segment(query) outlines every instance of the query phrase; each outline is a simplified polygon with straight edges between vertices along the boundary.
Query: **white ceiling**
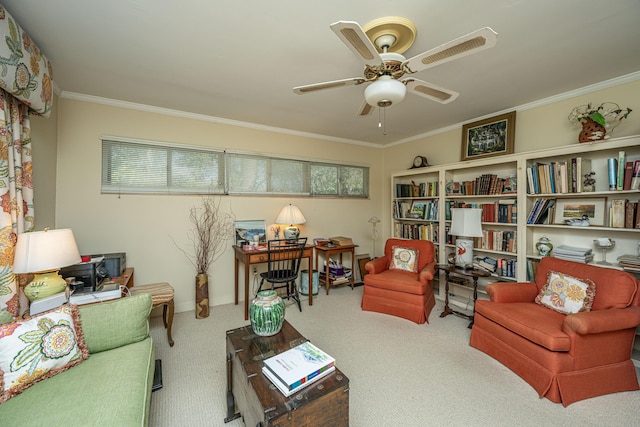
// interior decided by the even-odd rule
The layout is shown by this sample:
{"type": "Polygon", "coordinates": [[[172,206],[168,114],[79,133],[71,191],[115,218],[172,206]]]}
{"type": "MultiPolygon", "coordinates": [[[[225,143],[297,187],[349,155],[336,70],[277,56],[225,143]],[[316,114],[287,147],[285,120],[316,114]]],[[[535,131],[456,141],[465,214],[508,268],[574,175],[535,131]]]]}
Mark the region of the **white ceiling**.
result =
{"type": "Polygon", "coordinates": [[[297,0],[246,0],[238,1],[174,0],[2,0],[5,7],[52,61],[57,85],[64,93],[83,94],[326,136],[337,139],[385,145],[586,86],[640,71],[640,0],[372,0],[327,0],[320,2],[297,0]],[[361,25],[383,16],[401,16],[413,20],[418,30],[415,44],[403,55],[408,58],[487,25],[498,33],[497,47],[420,72],[413,76],[459,92],[461,97],[446,106],[408,94],[403,102],[386,109],[386,136],[378,126],[378,111],[365,118],[356,117],[366,85],[337,88],[304,95],[293,94],[293,86],[362,76],[362,65],[328,27],[338,20],[358,21],[361,25]]]}

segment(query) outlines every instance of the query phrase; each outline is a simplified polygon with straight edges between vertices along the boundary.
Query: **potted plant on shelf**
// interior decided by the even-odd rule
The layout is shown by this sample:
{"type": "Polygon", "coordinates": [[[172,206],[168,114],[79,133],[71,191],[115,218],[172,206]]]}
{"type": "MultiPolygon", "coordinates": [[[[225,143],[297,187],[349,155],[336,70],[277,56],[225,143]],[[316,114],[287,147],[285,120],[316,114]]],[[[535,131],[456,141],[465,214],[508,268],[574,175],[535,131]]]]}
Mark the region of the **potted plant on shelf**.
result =
{"type": "Polygon", "coordinates": [[[195,286],[196,318],[207,318],[209,314],[209,284],[208,269],[221,255],[224,251],[226,242],[232,238],[234,232],[233,225],[235,219],[233,213],[223,212],[220,208],[220,201],[210,197],[203,197],[199,208],[195,206],[191,207],[189,217],[192,227],[187,235],[192,247],[192,252],[187,251],[174,242],[178,248],[187,258],[196,269],[195,286]]]}
{"type": "Polygon", "coordinates": [[[571,123],[583,127],[578,138],[580,143],[608,139],[613,130],[623,119],[627,118],[632,111],[630,108],[621,109],[618,104],[611,102],[604,102],[596,106],[590,103],[576,107],[570,113],[568,118],[571,123]]]}

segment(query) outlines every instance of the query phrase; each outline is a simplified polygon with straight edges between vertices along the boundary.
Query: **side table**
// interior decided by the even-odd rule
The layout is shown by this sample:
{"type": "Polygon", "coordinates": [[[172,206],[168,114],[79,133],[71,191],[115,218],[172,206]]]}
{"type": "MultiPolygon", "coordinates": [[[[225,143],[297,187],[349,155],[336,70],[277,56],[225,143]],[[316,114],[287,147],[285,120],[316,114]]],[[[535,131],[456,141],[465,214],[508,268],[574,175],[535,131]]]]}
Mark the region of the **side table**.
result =
{"type": "Polygon", "coordinates": [[[343,253],[350,253],[351,257],[351,276],[349,280],[352,290],[354,287],[354,273],[355,253],[355,249],[359,245],[343,245],[339,246],[335,245],[336,246],[315,246],[315,262],[316,268],[320,271],[321,266],[318,262],[318,256],[321,251],[323,254],[325,265],[325,280],[326,294],[329,295],[329,288],[331,284],[329,259],[335,254],[339,254],[340,258],[340,263],[342,264],[343,253]]]}
{"type": "Polygon", "coordinates": [[[473,293],[474,313],[475,311],[475,303],[477,299],[477,288],[478,284],[477,282],[479,277],[488,277],[492,275],[489,272],[478,269],[466,269],[448,264],[438,264],[436,268],[445,272],[445,306],[443,311],[440,315],[440,317],[445,317],[450,314],[456,315],[456,316],[468,319],[471,321],[468,327],[469,328],[473,327],[474,315],[468,315],[462,312],[454,310],[449,307],[449,282],[450,274],[453,274],[466,277],[471,277],[473,280],[473,293]]]}

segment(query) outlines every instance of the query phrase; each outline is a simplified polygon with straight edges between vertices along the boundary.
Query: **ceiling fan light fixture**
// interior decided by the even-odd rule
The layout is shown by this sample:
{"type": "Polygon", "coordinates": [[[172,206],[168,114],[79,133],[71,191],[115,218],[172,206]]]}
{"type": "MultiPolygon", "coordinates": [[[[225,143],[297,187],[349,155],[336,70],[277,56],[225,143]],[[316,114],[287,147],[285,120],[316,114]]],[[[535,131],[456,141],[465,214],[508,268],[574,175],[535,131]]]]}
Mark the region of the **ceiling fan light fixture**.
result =
{"type": "Polygon", "coordinates": [[[386,75],[381,77],[368,86],[365,90],[365,98],[367,103],[372,106],[385,107],[401,102],[404,98],[406,93],[406,88],[404,84],[386,75]]]}

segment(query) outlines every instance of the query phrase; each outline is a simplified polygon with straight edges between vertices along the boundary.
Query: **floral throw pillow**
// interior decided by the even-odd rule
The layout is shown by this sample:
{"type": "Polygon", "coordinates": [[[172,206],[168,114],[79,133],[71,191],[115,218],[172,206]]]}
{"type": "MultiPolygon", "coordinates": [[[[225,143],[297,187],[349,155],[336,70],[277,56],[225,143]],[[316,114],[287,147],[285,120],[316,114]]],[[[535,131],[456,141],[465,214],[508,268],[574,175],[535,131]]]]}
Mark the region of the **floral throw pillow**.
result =
{"type": "Polygon", "coordinates": [[[561,313],[570,314],[591,310],[596,291],[596,287],[594,282],[588,279],[580,279],[557,272],[552,271],[548,271],[546,283],[541,289],[535,300],[536,303],[561,313]]]}
{"type": "Polygon", "coordinates": [[[75,305],[64,305],[58,308],[38,315],[26,321],[18,321],[0,325],[0,404],[23,391],[40,380],[51,377],[80,363],[88,357],[88,351],[84,343],[78,310],[75,305]]]}
{"type": "Polygon", "coordinates": [[[389,271],[394,269],[407,271],[417,273],[418,269],[418,262],[419,250],[414,248],[408,248],[395,245],[392,248],[391,261],[390,259],[389,271]]]}

